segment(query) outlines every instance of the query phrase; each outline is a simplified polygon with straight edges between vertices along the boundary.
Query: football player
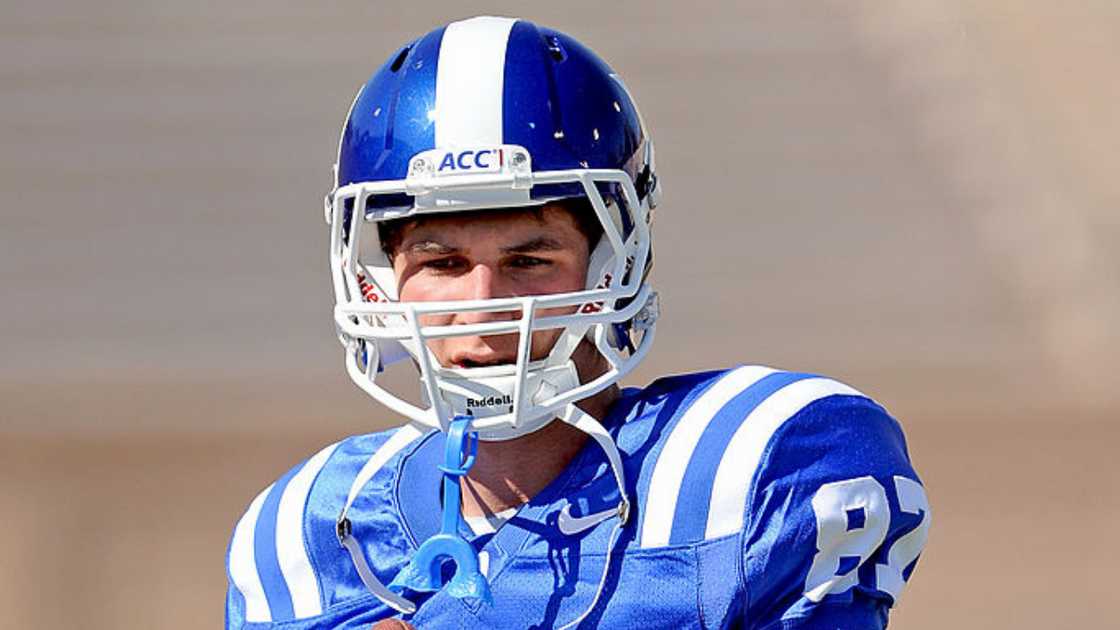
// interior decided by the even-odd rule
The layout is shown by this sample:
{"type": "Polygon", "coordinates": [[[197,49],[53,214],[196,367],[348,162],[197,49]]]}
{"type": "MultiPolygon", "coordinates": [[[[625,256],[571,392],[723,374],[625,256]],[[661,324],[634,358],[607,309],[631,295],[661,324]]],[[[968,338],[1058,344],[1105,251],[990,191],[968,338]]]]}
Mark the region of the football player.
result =
{"type": "Polygon", "coordinates": [[[592,51],[565,34],[522,20],[480,16],[441,27],[397,49],[357,94],[342,130],[333,188],[326,198],[336,322],[351,379],[405,422],[395,430],[343,439],[293,468],[257,496],[234,530],[228,557],[227,628],[499,627],[798,628],[883,628],[914,567],[931,523],[926,494],[910,463],[900,426],[882,407],[853,388],[827,378],[753,365],[663,378],[641,389],[617,385],[651,348],[659,301],[649,282],[651,213],[661,192],[650,134],[622,80],[592,51]],[[392,391],[381,375],[399,368],[418,374],[419,393],[392,391]]]}

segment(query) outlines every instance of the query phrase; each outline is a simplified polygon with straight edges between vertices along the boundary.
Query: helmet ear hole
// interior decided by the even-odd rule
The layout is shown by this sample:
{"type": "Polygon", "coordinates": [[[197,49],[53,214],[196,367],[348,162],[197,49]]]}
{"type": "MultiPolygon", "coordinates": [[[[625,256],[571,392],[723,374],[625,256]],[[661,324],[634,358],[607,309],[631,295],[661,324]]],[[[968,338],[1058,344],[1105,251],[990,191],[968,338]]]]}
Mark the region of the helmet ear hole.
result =
{"type": "Polygon", "coordinates": [[[650,165],[646,164],[642,170],[635,179],[635,185],[636,191],[640,200],[644,200],[653,190],[656,185],[656,176],[654,175],[650,165]]]}
{"type": "Polygon", "coordinates": [[[552,59],[557,63],[561,63],[567,59],[567,54],[560,40],[556,35],[545,37],[546,47],[548,52],[552,59]]]}
{"type": "Polygon", "coordinates": [[[411,46],[405,46],[398,54],[390,66],[390,71],[394,73],[398,72],[403,65],[408,55],[411,50],[411,46]]]}

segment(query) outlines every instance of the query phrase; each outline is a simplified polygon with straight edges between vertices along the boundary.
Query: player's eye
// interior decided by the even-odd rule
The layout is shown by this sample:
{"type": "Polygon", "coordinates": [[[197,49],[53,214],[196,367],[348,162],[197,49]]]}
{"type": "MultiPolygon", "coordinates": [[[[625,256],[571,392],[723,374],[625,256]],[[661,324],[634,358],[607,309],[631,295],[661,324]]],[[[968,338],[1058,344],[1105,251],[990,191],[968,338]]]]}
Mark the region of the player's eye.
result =
{"type": "Polygon", "coordinates": [[[427,259],[421,263],[421,266],[426,269],[437,272],[453,272],[466,267],[466,263],[462,258],[453,256],[442,257],[427,259]]]}
{"type": "Polygon", "coordinates": [[[532,256],[515,256],[507,263],[512,267],[518,269],[528,269],[545,267],[553,263],[549,260],[532,256]]]}

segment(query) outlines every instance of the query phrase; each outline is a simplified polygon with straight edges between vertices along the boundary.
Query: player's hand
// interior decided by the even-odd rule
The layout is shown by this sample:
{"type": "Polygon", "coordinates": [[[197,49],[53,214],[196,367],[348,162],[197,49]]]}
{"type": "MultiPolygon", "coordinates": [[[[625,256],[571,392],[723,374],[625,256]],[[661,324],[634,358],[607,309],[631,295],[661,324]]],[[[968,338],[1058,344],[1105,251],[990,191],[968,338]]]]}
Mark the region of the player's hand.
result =
{"type": "Polygon", "coordinates": [[[394,619],[385,619],[374,623],[370,628],[370,630],[415,630],[415,627],[410,624],[399,619],[394,619]]]}

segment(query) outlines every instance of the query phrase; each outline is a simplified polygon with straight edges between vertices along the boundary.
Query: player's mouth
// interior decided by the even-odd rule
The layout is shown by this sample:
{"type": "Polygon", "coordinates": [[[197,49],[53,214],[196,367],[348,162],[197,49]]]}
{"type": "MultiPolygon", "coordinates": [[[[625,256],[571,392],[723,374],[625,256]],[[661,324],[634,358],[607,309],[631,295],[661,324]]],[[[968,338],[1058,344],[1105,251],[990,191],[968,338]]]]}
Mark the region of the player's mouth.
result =
{"type": "Polygon", "coordinates": [[[452,358],[451,364],[457,368],[479,368],[513,364],[516,361],[511,357],[503,357],[493,356],[489,357],[460,355],[452,358]]]}

